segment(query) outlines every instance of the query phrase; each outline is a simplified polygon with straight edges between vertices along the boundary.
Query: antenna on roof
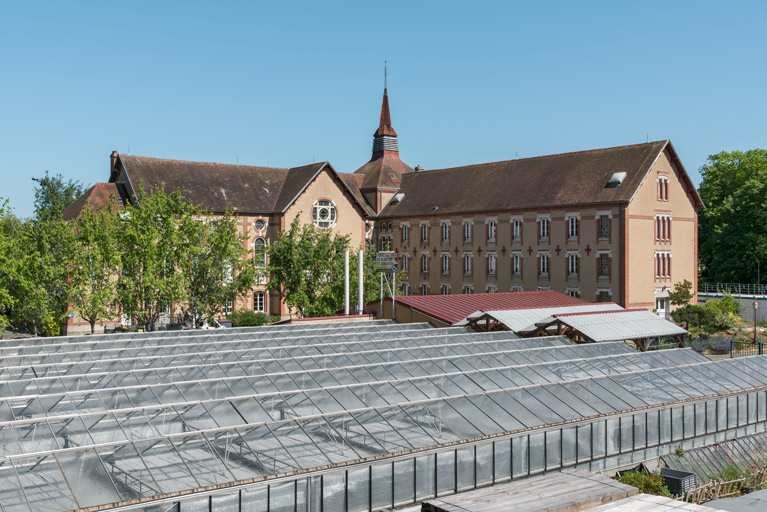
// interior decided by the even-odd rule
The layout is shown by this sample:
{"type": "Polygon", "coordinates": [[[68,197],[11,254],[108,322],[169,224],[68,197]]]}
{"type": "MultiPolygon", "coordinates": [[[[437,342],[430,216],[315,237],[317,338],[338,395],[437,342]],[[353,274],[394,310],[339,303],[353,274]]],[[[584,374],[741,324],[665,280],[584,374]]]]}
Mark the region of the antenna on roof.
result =
{"type": "Polygon", "coordinates": [[[387,87],[387,62],[385,59],[385,90],[387,87]]]}

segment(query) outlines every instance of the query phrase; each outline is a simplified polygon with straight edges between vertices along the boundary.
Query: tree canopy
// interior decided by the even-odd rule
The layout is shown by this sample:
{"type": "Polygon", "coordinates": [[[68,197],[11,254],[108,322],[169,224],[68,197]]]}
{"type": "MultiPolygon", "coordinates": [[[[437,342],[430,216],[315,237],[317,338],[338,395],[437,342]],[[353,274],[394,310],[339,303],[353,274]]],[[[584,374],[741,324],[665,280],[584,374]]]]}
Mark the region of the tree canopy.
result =
{"type": "Polygon", "coordinates": [[[720,282],[756,283],[758,267],[767,265],[767,150],[756,149],[748,151],[723,152],[709,157],[707,163],[701,169],[702,181],[699,192],[706,208],[701,211],[699,222],[699,255],[703,270],[703,276],[706,280],[720,282]]]}
{"type": "Polygon", "coordinates": [[[34,217],[36,221],[45,221],[54,220],[60,218],[65,209],[81,196],[86,190],[86,186],[79,181],[71,179],[67,180],[60,174],[51,176],[47,170],[44,177],[34,180],[38,183],[35,188],[34,217]]]}

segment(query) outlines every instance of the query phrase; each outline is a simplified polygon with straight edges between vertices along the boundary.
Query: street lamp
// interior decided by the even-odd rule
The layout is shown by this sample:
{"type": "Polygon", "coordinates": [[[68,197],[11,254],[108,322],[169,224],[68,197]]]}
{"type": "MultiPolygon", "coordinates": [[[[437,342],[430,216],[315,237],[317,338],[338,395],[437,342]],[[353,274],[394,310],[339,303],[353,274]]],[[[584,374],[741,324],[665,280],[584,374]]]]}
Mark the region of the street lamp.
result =
{"type": "Polygon", "coordinates": [[[758,302],[754,301],[752,305],[753,305],[754,313],[754,334],[753,332],[754,339],[754,343],[758,342],[757,341],[757,316],[758,302]]]}

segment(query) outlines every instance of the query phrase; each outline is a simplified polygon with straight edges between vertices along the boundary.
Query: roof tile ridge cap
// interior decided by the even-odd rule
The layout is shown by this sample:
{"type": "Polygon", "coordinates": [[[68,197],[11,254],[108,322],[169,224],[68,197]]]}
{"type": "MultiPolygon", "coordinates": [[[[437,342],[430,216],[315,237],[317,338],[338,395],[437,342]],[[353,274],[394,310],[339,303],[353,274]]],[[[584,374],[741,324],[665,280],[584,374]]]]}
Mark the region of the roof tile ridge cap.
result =
{"type": "Polygon", "coordinates": [[[235,163],[235,164],[219,162],[201,161],[196,161],[177,159],[144,156],[128,154],[121,154],[120,158],[126,157],[134,159],[152,160],[168,162],[174,162],[194,164],[204,164],[225,166],[238,167],[250,167],[262,169],[271,169],[288,171],[291,168],[264,166],[252,165],[235,163]]]}
{"type": "Polygon", "coordinates": [[[668,139],[663,139],[649,142],[599,148],[557,153],[544,155],[495,161],[472,164],[468,164],[460,166],[445,168],[427,170],[423,171],[431,173],[442,171],[449,171],[461,169],[468,167],[486,166],[520,161],[541,159],[593,152],[608,151],[643,146],[650,146],[661,142],[665,144],[671,141],[668,139]]]}

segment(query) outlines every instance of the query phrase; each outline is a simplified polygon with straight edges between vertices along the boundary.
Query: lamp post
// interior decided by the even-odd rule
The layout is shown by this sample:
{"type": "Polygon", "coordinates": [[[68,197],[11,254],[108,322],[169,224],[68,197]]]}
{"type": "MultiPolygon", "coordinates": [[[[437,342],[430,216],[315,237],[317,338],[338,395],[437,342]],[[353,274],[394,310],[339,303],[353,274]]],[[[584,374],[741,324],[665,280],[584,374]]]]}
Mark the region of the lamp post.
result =
{"type": "Polygon", "coordinates": [[[754,313],[754,331],[753,335],[755,344],[757,341],[757,316],[758,302],[754,301],[752,305],[753,305],[754,313]]]}

